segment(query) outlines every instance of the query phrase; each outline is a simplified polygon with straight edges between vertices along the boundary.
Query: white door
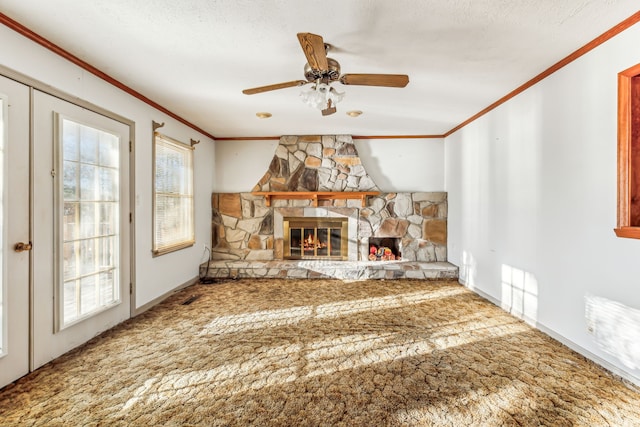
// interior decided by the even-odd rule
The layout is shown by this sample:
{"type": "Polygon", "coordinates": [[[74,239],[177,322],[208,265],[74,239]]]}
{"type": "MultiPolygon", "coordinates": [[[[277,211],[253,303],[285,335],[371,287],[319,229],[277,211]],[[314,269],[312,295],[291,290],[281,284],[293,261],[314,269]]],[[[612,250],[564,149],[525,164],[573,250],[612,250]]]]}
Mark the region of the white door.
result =
{"type": "Polygon", "coordinates": [[[34,182],[33,189],[33,254],[34,260],[33,283],[33,369],[37,368],[130,316],[130,262],[129,251],[130,237],[128,180],[129,174],[129,126],[41,92],[35,91],[33,99],[34,182]]]}
{"type": "Polygon", "coordinates": [[[27,373],[29,369],[29,251],[29,112],[29,87],[0,76],[0,280],[0,388],[27,373]],[[14,251],[14,246],[20,242],[26,244],[20,252],[14,251]]]}

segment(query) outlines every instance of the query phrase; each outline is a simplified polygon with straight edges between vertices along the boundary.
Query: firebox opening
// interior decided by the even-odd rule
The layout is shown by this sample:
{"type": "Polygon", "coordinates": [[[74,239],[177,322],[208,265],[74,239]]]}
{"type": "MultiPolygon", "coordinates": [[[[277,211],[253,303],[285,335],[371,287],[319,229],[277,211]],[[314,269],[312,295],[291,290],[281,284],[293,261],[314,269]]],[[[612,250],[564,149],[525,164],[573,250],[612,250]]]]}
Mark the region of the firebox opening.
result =
{"type": "Polygon", "coordinates": [[[283,221],[284,229],[284,259],[315,259],[348,260],[348,218],[284,217],[283,221]]]}
{"type": "Polygon", "coordinates": [[[369,260],[374,261],[384,261],[397,260],[401,259],[401,252],[400,248],[401,244],[401,239],[388,237],[380,238],[370,237],[368,242],[369,246],[369,260]]]}

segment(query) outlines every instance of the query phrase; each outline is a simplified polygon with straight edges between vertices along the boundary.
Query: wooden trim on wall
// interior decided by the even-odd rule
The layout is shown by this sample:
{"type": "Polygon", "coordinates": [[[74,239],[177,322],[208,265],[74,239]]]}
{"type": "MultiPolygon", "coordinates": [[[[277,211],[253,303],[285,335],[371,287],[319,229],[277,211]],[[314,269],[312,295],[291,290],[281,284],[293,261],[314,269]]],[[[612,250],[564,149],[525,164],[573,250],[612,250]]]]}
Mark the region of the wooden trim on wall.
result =
{"type": "Polygon", "coordinates": [[[114,78],[48,40],[0,12],[0,23],[67,60],[101,79],[134,97],[196,131],[214,140],[215,137],[192,123],[174,113],[114,78]]]}
{"type": "Polygon", "coordinates": [[[216,141],[242,141],[263,140],[278,140],[282,137],[278,136],[255,136],[253,137],[218,137],[217,136],[216,141]]]}
{"type": "Polygon", "coordinates": [[[498,100],[471,117],[445,133],[443,137],[447,137],[457,131],[509,100],[513,98],[570,63],[637,23],[640,22],[640,11],[639,11],[585,45],[568,56],[550,67],[538,75],[498,100]]]}
{"type": "Polygon", "coordinates": [[[634,182],[638,177],[640,162],[633,159],[634,145],[639,138],[637,134],[638,130],[637,122],[639,119],[635,116],[636,124],[634,124],[634,115],[639,114],[637,110],[637,102],[632,101],[640,88],[640,84],[638,80],[640,73],[640,63],[618,74],[618,151],[617,180],[618,184],[617,199],[617,227],[614,231],[618,237],[640,238],[640,230],[638,216],[638,207],[632,204],[637,195],[633,193],[638,191],[638,182],[634,182]]]}
{"type": "Polygon", "coordinates": [[[368,136],[358,135],[352,135],[352,139],[433,139],[444,138],[444,135],[372,135],[368,136]]]}
{"type": "MultiPolygon", "coordinates": [[[[356,140],[359,139],[428,139],[433,139],[444,138],[444,135],[373,135],[369,136],[355,135],[351,135],[352,139],[356,140]]],[[[264,136],[260,137],[253,136],[251,137],[217,137],[216,140],[219,141],[239,141],[262,140],[278,140],[282,137],[278,136],[264,136]]]]}

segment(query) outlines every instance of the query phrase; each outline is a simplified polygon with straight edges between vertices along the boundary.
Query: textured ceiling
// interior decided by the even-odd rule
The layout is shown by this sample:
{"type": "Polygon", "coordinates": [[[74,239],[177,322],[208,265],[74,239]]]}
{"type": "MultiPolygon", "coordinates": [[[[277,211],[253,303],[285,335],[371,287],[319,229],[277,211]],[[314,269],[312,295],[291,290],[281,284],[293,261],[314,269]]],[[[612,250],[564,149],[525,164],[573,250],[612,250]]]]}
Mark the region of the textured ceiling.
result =
{"type": "Polygon", "coordinates": [[[638,11],[638,0],[325,0],[321,2],[294,0],[257,1],[253,0],[0,0],[0,11],[40,35],[215,136],[222,137],[297,134],[408,135],[438,135],[443,134],[638,11]],[[297,87],[253,95],[243,95],[242,89],[304,78],[305,57],[295,35],[299,32],[313,32],[335,47],[328,55],[340,62],[343,73],[408,73],[411,83],[404,89],[334,85],[347,95],[334,115],[323,117],[319,111],[302,104],[297,87]],[[271,119],[259,119],[254,115],[261,110],[273,113],[271,119]],[[362,116],[353,119],[344,113],[350,110],[363,110],[362,116]]]}

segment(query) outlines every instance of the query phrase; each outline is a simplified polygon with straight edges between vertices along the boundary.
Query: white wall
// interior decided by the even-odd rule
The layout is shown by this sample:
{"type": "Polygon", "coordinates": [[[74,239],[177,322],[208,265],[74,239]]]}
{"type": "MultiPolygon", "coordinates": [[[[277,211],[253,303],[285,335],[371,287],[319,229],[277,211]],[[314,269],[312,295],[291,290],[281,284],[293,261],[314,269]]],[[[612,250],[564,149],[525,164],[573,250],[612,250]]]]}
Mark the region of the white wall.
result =
{"type": "MultiPolygon", "coordinates": [[[[585,317],[585,297],[592,295],[623,304],[630,310],[640,309],[640,241],[615,237],[613,229],[616,225],[617,73],[639,62],[640,24],[635,26],[582,57],[518,96],[445,139],[445,187],[449,194],[448,251],[450,261],[460,266],[460,279],[468,286],[496,301],[506,309],[524,317],[544,331],[635,382],[640,382],[640,370],[623,361],[626,350],[622,346],[626,331],[620,330],[608,341],[616,343],[606,351],[595,339],[601,340],[604,329],[596,327],[595,335],[588,332],[585,317]]],[[[620,321],[624,315],[611,315],[612,322],[620,321]]],[[[640,336],[632,336],[636,343],[640,341],[640,336]]],[[[640,353],[636,352],[635,358],[640,362],[640,353]]]]}
{"type": "Polygon", "coordinates": [[[0,26],[0,37],[2,48],[0,55],[0,64],[74,96],[125,117],[135,122],[135,234],[136,306],[139,307],[198,276],[198,268],[204,252],[203,245],[210,242],[210,198],[213,180],[214,143],[186,126],[157,111],[146,104],[127,94],[3,26],[0,26]],[[152,228],[152,120],[166,123],[160,131],[174,138],[187,142],[192,138],[201,141],[195,151],[195,184],[196,246],[156,258],[151,257],[152,228]]]}
{"type": "MultiPolygon", "coordinates": [[[[443,139],[393,139],[353,140],[364,167],[381,190],[387,192],[444,191],[444,148],[443,139]]],[[[278,143],[277,139],[264,141],[216,141],[215,148],[216,157],[215,170],[215,192],[241,192],[250,191],[268,169],[278,143]]]]}

